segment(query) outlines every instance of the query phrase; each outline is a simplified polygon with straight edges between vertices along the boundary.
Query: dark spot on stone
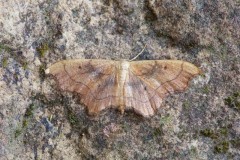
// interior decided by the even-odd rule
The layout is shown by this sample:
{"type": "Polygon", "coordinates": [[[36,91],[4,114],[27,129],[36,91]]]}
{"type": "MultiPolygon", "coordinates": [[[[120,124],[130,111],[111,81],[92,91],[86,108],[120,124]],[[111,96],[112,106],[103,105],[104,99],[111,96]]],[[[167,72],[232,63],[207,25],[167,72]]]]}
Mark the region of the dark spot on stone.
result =
{"type": "Polygon", "coordinates": [[[44,80],[46,76],[45,72],[46,68],[46,64],[42,64],[39,68],[39,72],[40,80],[43,81],[44,80]]]}
{"type": "Polygon", "coordinates": [[[66,46],[65,45],[61,45],[59,48],[60,52],[64,52],[66,48],[66,46]]]}
{"type": "Polygon", "coordinates": [[[145,4],[144,5],[145,11],[146,9],[145,16],[146,17],[144,17],[146,21],[151,22],[157,21],[158,18],[156,13],[150,4],[151,3],[147,0],[145,0],[144,2],[145,4]]]}
{"type": "Polygon", "coordinates": [[[107,6],[110,6],[110,0],[103,0],[103,4],[107,6]]]}
{"type": "Polygon", "coordinates": [[[117,26],[116,28],[116,32],[119,34],[123,34],[124,30],[122,26],[117,26]]]}
{"type": "Polygon", "coordinates": [[[97,45],[99,45],[99,39],[97,38],[96,37],[94,43],[97,45]]]}
{"type": "Polygon", "coordinates": [[[21,56],[22,56],[23,52],[21,51],[17,51],[17,54],[21,56]]]}
{"type": "Polygon", "coordinates": [[[42,120],[41,118],[41,123],[45,126],[46,132],[48,132],[52,130],[53,128],[53,124],[51,124],[51,123],[47,118],[43,118],[42,120]]]}
{"type": "Polygon", "coordinates": [[[63,38],[62,33],[62,25],[61,24],[57,24],[56,27],[56,31],[54,36],[52,37],[58,39],[62,39],[63,38]]]}

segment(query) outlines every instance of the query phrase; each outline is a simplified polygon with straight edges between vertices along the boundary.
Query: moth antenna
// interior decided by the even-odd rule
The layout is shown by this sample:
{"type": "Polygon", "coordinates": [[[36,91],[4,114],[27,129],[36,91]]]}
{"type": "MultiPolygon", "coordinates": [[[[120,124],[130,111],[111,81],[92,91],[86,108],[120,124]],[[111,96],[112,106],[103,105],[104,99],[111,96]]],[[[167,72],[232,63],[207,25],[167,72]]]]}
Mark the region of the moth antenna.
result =
{"type": "Polygon", "coordinates": [[[134,60],[140,55],[142,54],[145,49],[147,45],[145,45],[141,52],[136,55],[135,57],[128,61],[130,62],[134,60]]]}

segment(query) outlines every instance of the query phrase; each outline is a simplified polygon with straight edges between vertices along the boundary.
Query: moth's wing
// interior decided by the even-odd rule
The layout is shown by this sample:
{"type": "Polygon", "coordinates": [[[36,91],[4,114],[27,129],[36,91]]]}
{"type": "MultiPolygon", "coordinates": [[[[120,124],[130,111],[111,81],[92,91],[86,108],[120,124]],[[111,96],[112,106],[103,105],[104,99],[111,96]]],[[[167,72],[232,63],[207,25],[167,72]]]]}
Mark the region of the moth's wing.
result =
{"type": "Polygon", "coordinates": [[[155,91],[151,88],[142,80],[132,72],[129,70],[128,74],[125,81],[123,91],[124,89],[124,102],[127,110],[134,110],[136,113],[141,115],[145,117],[148,117],[154,114],[157,108],[157,106],[160,106],[162,102],[162,99],[157,96],[159,95],[155,95],[155,91]]]}
{"type": "Polygon", "coordinates": [[[108,107],[113,106],[117,106],[117,99],[116,101],[117,95],[117,73],[116,66],[118,62],[109,60],[96,60],[80,59],[75,60],[66,60],[58,62],[49,67],[45,72],[52,74],[55,78],[60,88],[65,91],[74,92],[80,94],[80,98],[82,103],[88,108],[89,114],[93,115],[97,114],[102,110],[108,107]]]}
{"type": "Polygon", "coordinates": [[[153,115],[155,110],[160,107],[163,99],[170,93],[184,91],[187,87],[189,82],[193,77],[201,72],[199,68],[192,64],[188,62],[177,60],[153,60],[151,61],[138,61],[130,62],[129,75],[128,81],[127,81],[125,86],[126,102],[128,108],[132,108],[138,113],[144,116],[148,116],[153,115]]]}

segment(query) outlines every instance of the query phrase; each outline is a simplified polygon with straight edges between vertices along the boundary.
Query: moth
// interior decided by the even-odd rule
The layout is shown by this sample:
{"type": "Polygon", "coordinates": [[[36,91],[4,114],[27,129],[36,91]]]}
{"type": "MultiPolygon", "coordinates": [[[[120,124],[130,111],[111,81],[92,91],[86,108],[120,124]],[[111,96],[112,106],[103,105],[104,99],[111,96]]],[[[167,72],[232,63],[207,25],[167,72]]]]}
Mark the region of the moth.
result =
{"type": "Polygon", "coordinates": [[[175,92],[183,92],[188,86],[189,81],[195,76],[201,73],[200,69],[194,65],[188,62],[179,60],[153,60],[133,61],[123,60],[117,61],[111,60],[89,59],[74,59],[72,60],[66,60],[60,61],[54,64],[47,69],[45,73],[53,75],[61,90],[77,93],[80,97],[81,103],[85,105],[90,115],[97,115],[101,111],[108,108],[118,108],[123,114],[125,110],[133,110],[138,114],[147,117],[154,115],[160,106],[166,96],[175,92]]]}

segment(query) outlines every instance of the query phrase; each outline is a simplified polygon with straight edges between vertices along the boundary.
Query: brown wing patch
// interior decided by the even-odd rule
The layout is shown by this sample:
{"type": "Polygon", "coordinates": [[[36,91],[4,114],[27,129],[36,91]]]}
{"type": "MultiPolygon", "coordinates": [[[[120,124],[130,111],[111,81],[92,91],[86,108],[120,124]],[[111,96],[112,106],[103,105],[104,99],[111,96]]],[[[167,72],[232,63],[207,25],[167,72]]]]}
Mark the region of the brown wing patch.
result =
{"type": "MultiPolygon", "coordinates": [[[[164,61],[158,60],[160,61],[147,61],[131,62],[130,71],[133,74],[129,76],[135,78],[129,78],[129,81],[134,81],[130,79],[139,79],[137,80],[146,90],[147,97],[143,98],[136,95],[132,96],[134,100],[139,102],[139,104],[133,104],[132,106],[134,110],[138,110],[138,112],[144,116],[149,116],[153,114],[153,111],[160,107],[162,100],[168,95],[175,92],[184,91],[187,87],[189,82],[193,77],[201,72],[197,67],[190,63],[182,61],[174,60],[162,60],[164,61]],[[142,107],[147,105],[147,107],[143,109],[142,107]],[[152,107],[152,111],[148,108],[152,107]],[[146,98],[147,100],[149,102],[146,102],[146,98]]],[[[143,94],[143,90],[137,92],[143,94]]],[[[132,87],[133,90],[137,90],[136,88],[132,87]]]]}
{"type": "Polygon", "coordinates": [[[135,111],[137,113],[143,116],[147,117],[154,114],[158,107],[161,105],[162,101],[161,97],[158,93],[156,94],[155,90],[145,83],[144,82],[144,81],[137,76],[132,73],[134,72],[129,71],[129,73],[126,79],[124,87],[124,97],[126,108],[127,109],[131,109],[135,111]]]}
{"type": "Polygon", "coordinates": [[[48,72],[54,76],[57,81],[60,88],[65,91],[75,92],[80,94],[81,102],[86,105],[90,114],[98,114],[102,110],[108,107],[117,105],[116,97],[117,87],[117,79],[116,66],[115,61],[101,60],[68,60],[62,61],[56,63],[49,68],[48,72]]]}
{"type": "Polygon", "coordinates": [[[197,75],[202,71],[192,64],[191,63],[177,60],[160,60],[158,61],[140,61],[139,63],[133,62],[131,62],[131,72],[138,77],[145,83],[152,88],[153,88],[158,92],[162,93],[161,90],[165,90],[166,93],[172,93],[177,91],[181,91],[185,90],[188,85],[188,82],[195,76],[197,75]],[[146,70],[154,68],[155,68],[153,73],[150,74],[146,70]]]}

